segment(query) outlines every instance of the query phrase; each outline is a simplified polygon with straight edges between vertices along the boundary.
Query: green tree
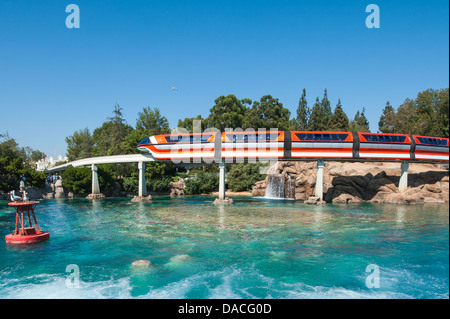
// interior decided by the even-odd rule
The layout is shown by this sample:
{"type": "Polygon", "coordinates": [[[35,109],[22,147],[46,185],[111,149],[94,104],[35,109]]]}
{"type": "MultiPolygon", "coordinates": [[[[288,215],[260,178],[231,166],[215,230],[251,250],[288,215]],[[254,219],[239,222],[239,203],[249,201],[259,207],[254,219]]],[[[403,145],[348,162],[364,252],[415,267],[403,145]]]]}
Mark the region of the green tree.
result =
{"type": "Polygon", "coordinates": [[[190,178],[185,181],[186,189],[185,187],[185,192],[187,195],[202,194],[207,194],[214,191],[217,191],[219,183],[219,177],[217,173],[202,172],[202,171],[197,174],[196,178],[190,178]]]}
{"type": "Polygon", "coordinates": [[[348,131],[349,129],[349,121],[347,116],[343,110],[342,105],[340,99],[339,99],[333,114],[330,119],[329,122],[329,130],[332,131],[348,131]]]}
{"type": "Polygon", "coordinates": [[[250,191],[257,181],[264,179],[264,176],[260,172],[261,163],[251,163],[247,164],[237,164],[233,165],[228,173],[227,178],[227,182],[228,186],[231,190],[236,192],[243,191],[250,191]]]}
{"type": "Polygon", "coordinates": [[[293,119],[291,129],[293,130],[297,130],[304,131],[308,129],[308,122],[310,115],[311,111],[308,106],[306,98],[306,90],[304,87],[301,97],[299,101],[299,105],[297,109],[297,114],[296,118],[293,119]]]}
{"type": "Polygon", "coordinates": [[[142,112],[138,112],[138,117],[136,123],[136,129],[131,131],[128,135],[124,137],[121,147],[122,151],[126,154],[140,153],[139,152],[136,147],[140,141],[141,141],[145,138],[153,135],[166,134],[170,133],[170,130],[167,118],[161,115],[159,108],[152,109],[149,107],[145,107],[142,112]]]}
{"type": "Polygon", "coordinates": [[[201,115],[198,115],[198,116],[190,118],[186,118],[183,120],[178,120],[178,128],[182,128],[187,130],[190,133],[194,132],[193,131],[193,124],[195,120],[200,121],[201,121],[201,129],[202,133],[208,126],[207,122],[208,123],[206,119],[203,119],[201,115]]]}
{"type": "Polygon", "coordinates": [[[387,101],[379,121],[378,124],[379,131],[382,133],[394,133],[395,131],[395,111],[389,101],[387,101]]]}
{"type": "Polygon", "coordinates": [[[145,107],[142,111],[138,113],[138,118],[136,124],[136,130],[142,131],[146,132],[148,136],[163,134],[170,134],[170,129],[168,121],[166,117],[161,115],[159,108],[152,109],[151,107],[145,107]]]}
{"type": "Polygon", "coordinates": [[[104,122],[100,128],[96,128],[93,133],[92,139],[94,143],[93,152],[94,156],[102,156],[119,155],[125,153],[121,147],[122,143],[126,136],[132,132],[133,128],[127,124],[123,116],[122,109],[117,103],[114,107],[113,114],[115,116],[108,118],[108,122],[104,122]]]}
{"type": "Polygon", "coordinates": [[[365,108],[363,108],[361,114],[358,110],[354,118],[350,123],[349,126],[349,130],[353,132],[370,132],[369,123],[365,115],[365,108]]]}
{"type": "Polygon", "coordinates": [[[290,119],[290,112],[287,108],[283,107],[283,104],[276,98],[274,98],[270,95],[266,95],[261,98],[259,102],[257,101],[254,102],[244,121],[243,129],[250,128],[257,130],[260,128],[264,128],[268,130],[272,128],[276,128],[279,130],[289,130],[291,124],[290,119]]]}
{"type": "Polygon", "coordinates": [[[207,119],[207,125],[212,128],[216,128],[222,132],[227,128],[244,128],[243,126],[244,120],[248,111],[247,105],[251,105],[251,100],[245,99],[239,100],[234,94],[230,94],[226,96],[222,95],[215,100],[215,104],[210,110],[210,114],[207,119]]]}
{"type": "Polygon", "coordinates": [[[93,153],[94,142],[92,138],[91,134],[88,128],[87,128],[77,131],[71,136],[66,137],[65,140],[67,144],[67,151],[66,155],[67,155],[69,161],[72,161],[80,159],[92,157],[93,153]]]}
{"type": "Polygon", "coordinates": [[[321,105],[323,110],[323,117],[324,115],[323,121],[323,125],[326,127],[333,113],[331,108],[331,104],[328,98],[327,90],[325,87],[324,94],[324,95],[321,101],[321,105]]]}
{"type": "Polygon", "coordinates": [[[314,105],[313,106],[308,123],[308,130],[311,131],[321,131],[326,130],[326,129],[323,122],[324,115],[323,114],[323,109],[320,102],[319,97],[317,97],[314,105]]]}
{"type": "Polygon", "coordinates": [[[92,185],[91,186],[92,174],[91,169],[87,168],[77,168],[69,166],[62,174],[63,186],[69,190],[77,194],[85,194],[90,193],[92,185]]]}

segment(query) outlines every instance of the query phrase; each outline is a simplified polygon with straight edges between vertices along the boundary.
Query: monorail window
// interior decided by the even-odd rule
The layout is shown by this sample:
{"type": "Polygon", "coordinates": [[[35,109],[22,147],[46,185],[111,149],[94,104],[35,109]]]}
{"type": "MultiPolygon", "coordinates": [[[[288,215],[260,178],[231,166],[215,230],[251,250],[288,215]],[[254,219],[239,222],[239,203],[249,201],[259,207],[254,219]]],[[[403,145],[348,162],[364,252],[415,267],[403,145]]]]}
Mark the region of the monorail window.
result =
{"type": "Polygon", "coordinates": [[[189,143],[196,142],[206,142],[210,139],[212,135],[210,134],[202,134],[200,138],[200,135],[176,135],[166,136],[165,138],[168,143],[191,142],[189,143]]]}
{"type": "Polygon", "coordinates": [[[149,144],[150,142],[149,137],[148,137],[144,139],[138,144],[149,144]]]}
{"type": "Polygon", "coordinates": [[[362,134],[366,141],[370,142],[374,142],[393,143],[404,143],[406,139],[406,136],[394,135],[378,135],[366,134],[362,134]]]}
{"type": "Polygon", "coordinates": [[[447,144],[447,140],[443,139],[434,138],[422,137],[417,137],[421,144],[435,145],[442,146],[446,146],[447,144]]]}
{"type": "Polygon", "coordinates": [[[263,134],[226,134],[227,138],[231,141],[236,142],[236,141],[243,142],[241,141],[247,142],[268,141],[273,141],[277,139],[279,137],[280,133],[267,133],[263,134]]]}
{"type": "Polygon", "coordinates": [[[348,134],[343,134],[323,133],[295,133],[296,136],[302,141],[344,141],[348,138],[348,134]]]}

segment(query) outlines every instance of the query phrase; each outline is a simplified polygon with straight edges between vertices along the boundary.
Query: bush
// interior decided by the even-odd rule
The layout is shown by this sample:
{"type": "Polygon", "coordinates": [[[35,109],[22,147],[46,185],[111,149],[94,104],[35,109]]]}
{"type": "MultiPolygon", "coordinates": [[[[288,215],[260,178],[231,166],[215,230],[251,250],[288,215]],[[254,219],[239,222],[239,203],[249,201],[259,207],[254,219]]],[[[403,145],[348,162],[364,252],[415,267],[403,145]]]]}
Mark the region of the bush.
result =
{"type": "Polygon", "coordinates": [[[227,176],[227,182],[228,186],[231,190],[236,192],[243,191],[250,191],[256,182],[261,180],[265,178],[266,175],[260,174],[260,167],[263,165],[260,163],[251,163],[247,164],[237,164],[232,166],[227,176]]]}
{"type": "Polygon", "coordinates": [[[152,191],[161,193],[166,192],[168,192],[170,188],[170,183],[172,182],[172,178],[168,176],[147,180],[147,185],[148,189],[152,191]]]}
{"type": "Polygon", "coordinates": [[[134,177],[126,177],[124,178],[123,179],[123,187],[124,191],[133,193],[137,193],[138,191],[138,182],[139,184],[138,178],[134,177]]]}
{"type": "Polygon", "coordinates": [[[92,173],[90,168],[82,168],[68,167],[62,174],[63,186],[69,190],[75,193],[79,194],[83,194],[90,193],[92,185],[91,186],[92,177],[92,173]]]}
{"type": "Polygon", "coordinates": [[[189,195],[209,193],[218,190],[219,182],[219,176],[215,173],[211,173],[199,172],[195,178],[190,178],[185,181],[186,186],[185,193],[189,195]]]}

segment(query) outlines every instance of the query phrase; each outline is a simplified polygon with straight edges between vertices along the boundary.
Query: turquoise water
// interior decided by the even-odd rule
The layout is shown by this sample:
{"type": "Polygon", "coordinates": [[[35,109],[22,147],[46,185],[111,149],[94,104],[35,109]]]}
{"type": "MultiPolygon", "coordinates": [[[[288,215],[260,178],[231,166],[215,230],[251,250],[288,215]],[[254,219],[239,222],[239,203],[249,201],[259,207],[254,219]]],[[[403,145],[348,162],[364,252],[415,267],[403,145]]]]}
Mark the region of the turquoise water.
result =
{"type": "Polygon", "coordinates": [[[0,202],[0,298],[445,298],[449,298],[449,209],[447,205],[374,205],[370,204],[310,206],[291,201],[269,200],[235,197],[235,205],[214,207],[212,197],[190,197],[174,199],[164,196],[155,196],[153,203],[133,203],[128,199],[109,199],[93,202],[83,199],[42,201],[37,208],[37,218],[42,229],[50,232],[50,241],[24,246],[6,244],[3,237],[13,229],[14,215],[6,202],[0,202]],[[379,268],[379,287],[368,288],[366,284],[366,267],[372,264],[379,268]],[[79,269],[79,287],[73,289],[66,266],[77,265],[79,269]],[[132,267],[132,262],[146,259],[152,264],[147,268],[132,267]]]}

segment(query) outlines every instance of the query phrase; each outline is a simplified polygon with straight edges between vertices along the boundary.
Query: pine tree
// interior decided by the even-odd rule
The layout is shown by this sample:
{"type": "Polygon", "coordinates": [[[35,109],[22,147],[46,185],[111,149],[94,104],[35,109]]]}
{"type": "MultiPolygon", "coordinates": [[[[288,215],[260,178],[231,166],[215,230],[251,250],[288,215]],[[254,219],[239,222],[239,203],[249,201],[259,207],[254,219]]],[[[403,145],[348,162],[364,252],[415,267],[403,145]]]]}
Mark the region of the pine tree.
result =
{"type": "Polygon", "coordinates": [[[394,123],[395,117],[395,112],[389,101],[388,100],[378,123],[378,125],[379,131],[383,133],[394,133],[395,131],[394,123]]]}
{"type": "Polygon", "coordinates": [[[330,119],[329,124],[329,130],[334,131],[348,131],[349,129],[349,121],[347,116],[343,110],[340,99],[339,99],[333,114],[330,119]]]}
{"type": "Polygon", "coordinates": [[[323,110],[318,96],[314,105],[311,111],[311,114],[308,123],[308,130],[311,131],[318,131],[323,129],[322,125],[323,115],[323,110]]]}
{"type": "Polygon", "coordinates": [[[330,101],[328,99],[327,90],[325,87],[324,94],[324,95],[322,99],[321,104],[323,111],[323,115],[324,117],[322,122],[324,126],[324,129],[326,129],[327,124],[328,126],[328,121],[329,121],[333,113],[332,113],[330,101]]]}
{"type": "Polygon", "coordinates": [[[365,108],[363,108],[361,114],[358,110],[354,118],[350,123],[349,126],[349,130],[353,132],[370,132],[369,123],[366,117],[365,116],[365,108]]]}
{"type": "Polygon", "coordinates": [[[307,104],[306,95],[306,90],[304,87],[301,97],[299,101],[299,105],[297,109],[297,116],[295,120],[297,125],[296,129],[299,130],[303,131],[307,130],[309,117],[311,112],[307,104]]]}

